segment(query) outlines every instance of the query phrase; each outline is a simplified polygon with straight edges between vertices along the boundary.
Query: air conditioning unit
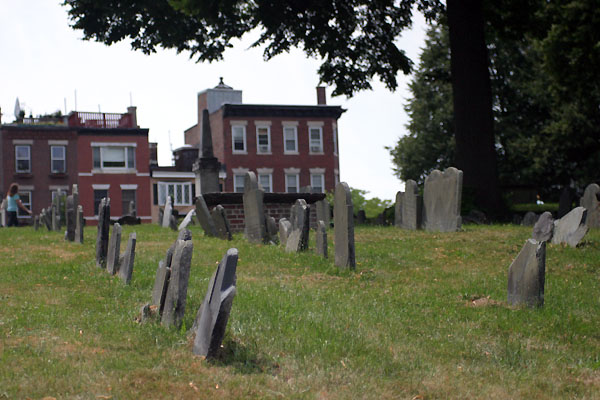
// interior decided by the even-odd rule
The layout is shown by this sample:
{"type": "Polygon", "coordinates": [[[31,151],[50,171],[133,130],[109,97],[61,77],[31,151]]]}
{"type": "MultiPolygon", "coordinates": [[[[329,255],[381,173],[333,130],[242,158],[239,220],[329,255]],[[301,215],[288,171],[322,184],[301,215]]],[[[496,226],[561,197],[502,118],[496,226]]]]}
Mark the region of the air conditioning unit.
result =
{"type": "Polygon", "coordinates": [[[261,153],[265,153],[269,151],[269,146],[267,145],[261,145],[259,146],[259,150],[261,153]]]}

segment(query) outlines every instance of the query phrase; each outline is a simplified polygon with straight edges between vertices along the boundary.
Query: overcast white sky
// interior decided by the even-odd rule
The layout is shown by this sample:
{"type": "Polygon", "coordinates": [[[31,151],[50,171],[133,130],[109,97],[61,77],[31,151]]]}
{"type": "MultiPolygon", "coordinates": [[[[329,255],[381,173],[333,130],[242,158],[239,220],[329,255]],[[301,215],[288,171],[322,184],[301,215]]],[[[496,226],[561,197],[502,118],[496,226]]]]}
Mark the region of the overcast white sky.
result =
{"type": "MultiPolygon", "coordinates": [[[[223,62],[197,64],[186,55],[164,50],[149,56],[131,50],[129,43],[123,42],[109,47],[99,43],[80,40],[83,34],[70,28],[66,9],[57,0],[0,0],[0,102],[3,123],[12,122],[16,97],[26,113],[34,116],[59,110],[75,111],[75,91],[78,111],[126,112],[131,100],[137,108],[138,125],[150,129],[150,141],[159,142],[159,165],[171,165],[170,147],[177,148],[183,144],[183,131],[196,123],[197,93],[207,88],[214,87],[222,75],[226,84],[243,91],[243,103],[266,104],[316,104],[317,71],[319,62],[296,50],[267,62],[263,61],[261,49],[247,49],[251,40],[245,40],[226,52],[223,62]]],[[[398,137],[406,133],[407,116],[403,108],[408,96],[407,85],[410,78],[399,74],[400,88],[393,94],[378,82],[373,82],[373,90],[359,93],[352,98],[330,97],[332,88],[327,88],[328,105],[340,105],[348,111],[339,119],[340,178],[352,187],[370,191],[367,196],[393,200],[403,185],[392,173],[391,157],[384,147],[394,145],[398,137]]],[[[415,14],[415,26],[400,39],[399,44],[416,63],[425,38],[425,24],[420,14],[415,14]]]]}

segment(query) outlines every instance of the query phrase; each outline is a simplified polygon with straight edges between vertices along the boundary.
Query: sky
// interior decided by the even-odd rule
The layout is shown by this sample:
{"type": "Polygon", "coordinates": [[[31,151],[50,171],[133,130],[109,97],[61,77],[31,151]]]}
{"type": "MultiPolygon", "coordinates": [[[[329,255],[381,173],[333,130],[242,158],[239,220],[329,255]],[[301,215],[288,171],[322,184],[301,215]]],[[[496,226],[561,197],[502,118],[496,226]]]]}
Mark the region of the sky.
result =
{"type": "MultiPolygon", "coordinates": [[[[71,29],[66,7],[56,0],[0,0],[0,105],[3,123],[13,122],[15,102],[18,97],[22,109],[35,116],[58,111],[94,111],[124,113],[129,105],[137,106],[138,125],[149,130],[149,141],[158,142],[159,165],[171,165],[171,150],[184,145],[184,130],[197,123],[197,93],[217,85],[221,76],[229,86],[243,91],[243,102],[251,104],[284,104],[315,105],[319,60],[306,57],[300,49],[278,56],[267,62],[263,60],[262,49],[249,49],[253,32],[225,52],[223,61],[212,63],[197,63],[184,53],[160,49],[150,56],[133,50],[126,41],[110,46],[95,42],[82,40],[82,32],[71,29]]],[[[341,105],[346,111],[338,121],[340,165],[340,178],[352,187],[368,191],[367,198],[377,197],[394,201],[397,190],[403,190],[404,184],[393,175],[391,157],[384,146],[394,146],[398,138],[406,134],[407,115],[403,108],[409,96],[408,85],[411,77],[398,73],[399,88],[392,93],[378,81],[372,82],[373,90],[359,92],[350,99],[344,96],[330,97],[333,88],[327,87],[327,105],[341,105]]],[[[398,45],[416,64],[425,38],[425,22],[420,14],[415,13],[413,28],[398,39],[398,45]]]]}

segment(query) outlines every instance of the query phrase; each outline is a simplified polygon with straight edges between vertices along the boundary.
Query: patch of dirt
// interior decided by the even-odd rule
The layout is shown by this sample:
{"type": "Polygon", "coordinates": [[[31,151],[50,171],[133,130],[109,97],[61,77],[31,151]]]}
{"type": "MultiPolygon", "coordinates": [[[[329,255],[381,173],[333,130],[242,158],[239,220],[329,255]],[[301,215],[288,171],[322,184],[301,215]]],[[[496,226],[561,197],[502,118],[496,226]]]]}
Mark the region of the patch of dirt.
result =
{"type": "Polygon", "coordinates": [[[505,306],[505,304],[504,303],[490,298],[490,296],[481,296],[483,297],[474,298],[470,299],[464,304],[469,307],[477,307],[498,306],[505,306]]]}

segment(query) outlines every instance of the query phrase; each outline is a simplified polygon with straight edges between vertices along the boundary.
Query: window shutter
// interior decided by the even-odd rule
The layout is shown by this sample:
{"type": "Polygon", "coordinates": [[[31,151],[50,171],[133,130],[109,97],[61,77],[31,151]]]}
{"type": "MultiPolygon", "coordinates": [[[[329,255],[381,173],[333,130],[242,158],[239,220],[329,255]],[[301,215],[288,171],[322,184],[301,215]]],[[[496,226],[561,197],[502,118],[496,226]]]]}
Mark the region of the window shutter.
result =
{"type": "Polygon", "coordinates": [[[153,186],[153,203],[154,205],[158,205],[158,187],[157,183],[154,183],[153,186]]]}

